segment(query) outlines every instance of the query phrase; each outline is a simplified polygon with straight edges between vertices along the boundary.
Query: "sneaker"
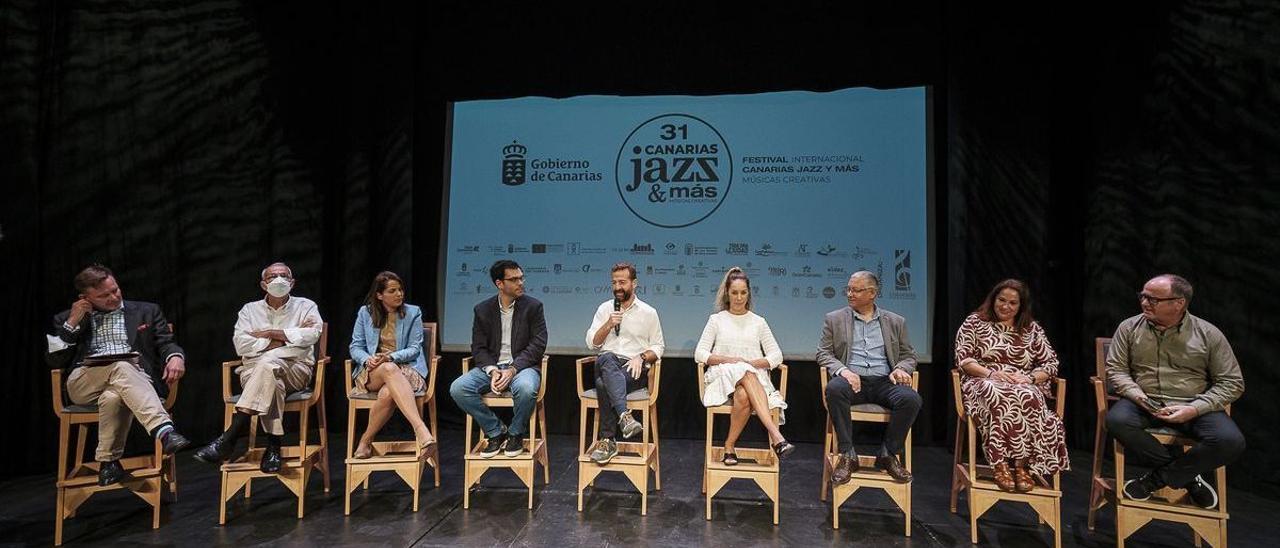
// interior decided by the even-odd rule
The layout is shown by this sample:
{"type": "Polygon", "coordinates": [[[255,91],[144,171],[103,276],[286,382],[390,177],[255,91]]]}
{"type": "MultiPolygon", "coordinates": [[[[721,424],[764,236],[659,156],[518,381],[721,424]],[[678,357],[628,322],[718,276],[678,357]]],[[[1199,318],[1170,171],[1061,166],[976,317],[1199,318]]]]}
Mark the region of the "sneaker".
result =
{"type": "Polygon", "coordinates": [[[1154,492],[1163,487],[1162,482],[1155,477],[1153,473],[1148,473],[1140,478],[1126,481],[1123,487],[1124,495],[1131,500],[1140,501],[1145,501],[1149,499],[1154,492]]]}
{"type": "Polygon", "coordinates": [[[618,427],[623,438],[631,438],[643,431],[643,425],[634,418],[630,412],[626,412],[621,415],[618,422],[618,427]]]}
{"type": "Polygon", "coordinates": [[[1198,474],[1191,482],[1184,486],[1191,501],[1197,506],[1204,509],[1210,509],[1215,508],[1218,504],[1218,496],[1214,488],[1209,484],[1198,474]]]}
{"type": "Polygon", "coordinates": [[[524,435],[508,435],[505,442],[502,447],[503,456],[511,458],[520,456],[524,451],[524,435]]]}
{"type": "Polygon", "coordinates": [[[615,440],[606,438],[598,441],[590,454],[590,459],[597,464],[603,465],[607,463],[618,454],[617,443],[615,440]]]}
{"type": "Polygon", "coordinates": [[[507,435],[503,433],[495,437],[487,439],[485,447],[480,452],[480,456],[487,459],[496,456],[501,450],[507,439],[507,435]]]}

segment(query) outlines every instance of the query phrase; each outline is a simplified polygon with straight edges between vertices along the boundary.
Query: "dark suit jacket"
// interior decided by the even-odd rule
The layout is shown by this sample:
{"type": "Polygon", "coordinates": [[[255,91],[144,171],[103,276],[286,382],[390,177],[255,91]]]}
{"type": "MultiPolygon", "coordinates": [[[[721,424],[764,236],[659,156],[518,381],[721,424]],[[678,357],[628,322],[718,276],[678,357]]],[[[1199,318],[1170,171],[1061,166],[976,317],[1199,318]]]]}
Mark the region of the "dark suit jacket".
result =
{"type": "MultiPolygon", "coordinates": [[[[833,375],[847,363],[849,348],[853,334],[853,310],[847,306],[825,314],[823,331],[816,354],[817,363],[828,370],[828,374],[833,375]]],[[[916,370],[917,360],[907,332],[905,320],[902,316],[879,307],[880,317],[879,321],[884,341],[885,354],[891,370],[900,369],[909,374],[916,370]]]]}
{"type": "MultiPolygon", "coordinates": [[[[547,332],[542,302],[526,295],[516,299],[512,318],[511,349],[513,364],[517,371],[530,367],[540,366],[547,342],[547,332]]],[[[475,305],[471,351],[476,368],[497,364],[501,349],[502,335],[501,315],[497,295],[475,305]]]]}
{"type": "MultiPolygon", "coordinates": [[[[162,398],[168,394],[168,387],[162,378],[165,361],[169,355],[185,355],[181,347],[175,343],[171,329],[158,305],[151,303],[125,300],[124,305],[125,327],[130,345],[140,356],[140,363],[150,376],[158,394],[162,398]]],[[[92,342],[93,332],[91,319],[88,315],[82,320],[78,332],[72,333],[63,326],[70,314],[70,310],[64,310],[53,317],[53,334],[73,346],[54,353],[46,353],[46,359],[51,368],[65,368],[67,374],[81,365],[92,342]]]]}

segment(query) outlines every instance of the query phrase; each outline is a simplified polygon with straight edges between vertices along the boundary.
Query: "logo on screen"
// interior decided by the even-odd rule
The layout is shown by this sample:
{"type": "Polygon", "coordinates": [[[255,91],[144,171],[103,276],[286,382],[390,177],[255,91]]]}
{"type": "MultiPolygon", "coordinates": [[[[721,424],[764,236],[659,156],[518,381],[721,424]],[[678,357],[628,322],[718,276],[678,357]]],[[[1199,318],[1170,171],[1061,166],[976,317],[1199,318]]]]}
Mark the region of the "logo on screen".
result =
{"type": "Polygon", "coordinates": [[[894,271],[894,288],[898,291],[910,291],[912,279],[910,250],[896,249],[894,253],[895,260],[894,271]]]}
{"type": "Polygon", "coordinates": [[[730,188],[733,174],[732,160],[726,143],[718,130],[703,120],[687,114],[665,114],[647,120],[632,131],[621,146],[615,165],[615,180],[621,198],[631,212],[651,225],[668,228],[686,227],[704,220],[717,210],[730,188]]]}
{"type": "Polygon", "coordinates": [[[502,151],[503,155],[502,162],[502,183],[505,185],[514,186],[524,184],[526,180],[526,164],[525,153],[528,151],[526,147],[513,140],[513,144],[503,147],[502,151]]]}

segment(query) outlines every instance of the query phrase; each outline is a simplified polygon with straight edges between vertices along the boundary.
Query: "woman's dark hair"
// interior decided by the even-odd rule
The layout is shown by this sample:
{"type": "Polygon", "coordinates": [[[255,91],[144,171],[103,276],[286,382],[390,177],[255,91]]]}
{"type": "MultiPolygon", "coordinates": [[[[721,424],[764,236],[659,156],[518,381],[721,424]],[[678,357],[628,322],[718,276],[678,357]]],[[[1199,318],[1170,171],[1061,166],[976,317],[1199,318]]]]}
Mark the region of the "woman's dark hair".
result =
{"type": "Polygon", "coordinates": [[[995,300],[1004,289],[1012,289],[1019,295],[1019,308],[1014,318],[1013,327],[1020,333],[1024,332],[1033,322],[1031,296],[1027,285],[1019,279],[1006,279],[995,285],[975,312],[983,320],[993,322],[998,321],[998,317],[995,311],[995,300]]]}
{"type": "MultiPolygon", "coordinates": [[[[406,286],[398,275],[389,271],[382,271],[375,276],[365,300],[368,311],[371,317],[373,326],[380,329],[385,326],[387,319],[387,312],[376,296],[385,291],[389,282],[394,281],[398,283],[403,291],[406,286]]],[[[405,318],[405,308],[403,302],[397,311],[399,318],[405,318]]]]}

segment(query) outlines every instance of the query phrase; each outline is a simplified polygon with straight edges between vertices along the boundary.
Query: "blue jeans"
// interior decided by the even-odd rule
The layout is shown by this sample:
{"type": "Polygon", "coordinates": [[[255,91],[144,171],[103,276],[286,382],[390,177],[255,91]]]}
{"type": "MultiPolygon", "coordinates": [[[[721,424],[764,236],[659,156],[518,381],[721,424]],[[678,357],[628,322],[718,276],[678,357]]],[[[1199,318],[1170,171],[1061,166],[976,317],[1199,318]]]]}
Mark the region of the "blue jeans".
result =
{"type": "Polygon", "coordinates": [[[600,418],[599,439],[615,438],[618,419],[628,411],[626,405],[628,393],[647,386],[648,370],[643,371],[638,379],[633,379],[626,368],[627,358],[605,351],[596,358],[595,377],[600,418]]]}
{"type": "MultiPolygon", "coordinates": [[[[481,368],[474,368],[455,380],[450,386],[450,395],[458,406],[478,422],[486,437],[492,439],[502,434],[504,428],[501,422],[489,407],[482,401],[482,394],[491,393],[489,375],[481,368]]],[[[508,388],[514,400],[512,424],[507,431],[514,436],[526,436],[529,420],[535,406],[540,383],[540,370],[534,367],[530,367],[516,373],[508,388]]],[[[499,365],[501,369],[509,368],[509,365],[499,365]]]]}

